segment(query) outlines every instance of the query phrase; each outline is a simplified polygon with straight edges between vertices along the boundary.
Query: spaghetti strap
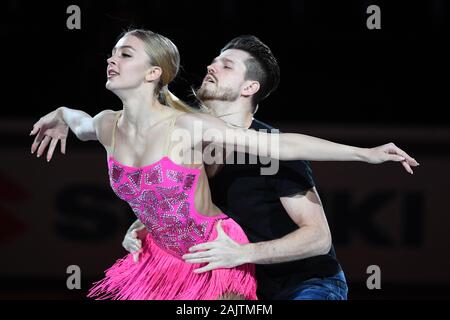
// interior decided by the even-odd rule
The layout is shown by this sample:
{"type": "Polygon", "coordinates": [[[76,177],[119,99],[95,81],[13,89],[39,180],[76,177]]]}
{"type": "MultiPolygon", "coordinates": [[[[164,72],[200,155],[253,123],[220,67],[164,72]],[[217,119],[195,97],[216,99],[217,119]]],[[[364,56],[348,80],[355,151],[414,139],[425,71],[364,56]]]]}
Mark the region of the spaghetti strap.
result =
{"type": "Polygon", "coordinates": [[[111,142],[112,150],[112,157],[114,157],[115,143],[115,135],[116,129],[118,122],[118,120],[120,116],[122,113],[122,111],[118,111],[115,117],[114,123],[112,131],[112,138],[111,142]]]}
{"type": "Polygon", "coordinates": [[[168,132],[167,132],[165,140],[164,151],[163,156],[165,157],[169,155],[169,152],[171,144],[171,137],[175,124],[176,121],[181,114],[183,114],[184,113],[180,113],[173,116],[169,124],[168,132]]]}

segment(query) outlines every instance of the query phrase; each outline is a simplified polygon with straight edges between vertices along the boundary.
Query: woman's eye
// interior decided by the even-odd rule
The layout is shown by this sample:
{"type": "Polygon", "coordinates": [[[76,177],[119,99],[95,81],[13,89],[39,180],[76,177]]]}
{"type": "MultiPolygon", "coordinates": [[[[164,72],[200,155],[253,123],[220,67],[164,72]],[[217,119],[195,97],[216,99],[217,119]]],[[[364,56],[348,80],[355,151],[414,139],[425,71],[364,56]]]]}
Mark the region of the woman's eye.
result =
{"type": "Polygon", "coordinates": [[[231,67],[229,66],[224,66],[225,69],[231,69],[231,67]]]}
{"type": "Polygon", "coordinates": [[[122,53],[122,57],[130,57],[132,56],[126,53],[122,53]]]}

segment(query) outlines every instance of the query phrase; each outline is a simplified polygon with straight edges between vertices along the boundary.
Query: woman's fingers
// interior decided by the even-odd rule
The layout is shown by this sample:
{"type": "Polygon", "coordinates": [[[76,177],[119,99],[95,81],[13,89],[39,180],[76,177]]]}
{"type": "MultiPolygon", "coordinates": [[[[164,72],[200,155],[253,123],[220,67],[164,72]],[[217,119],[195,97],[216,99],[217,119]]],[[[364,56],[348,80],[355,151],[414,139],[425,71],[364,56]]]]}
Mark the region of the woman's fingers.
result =
{"type": "Polygon", "coordinates": [[[30,137],[32,135],[34,135],[39,131],[41,126],[40,121],[40,120],[34,124],[32,129],[30,133],[30,137]]]}
{"type": "Polygon", "coordinates": [[[48,149],[47,155],[47,159],[48,163],[50,161],[52,157],[57,144],[58,143],[58,139],[56,138],[52,138],[50,145],[48,149]]]}
{"type": "Polygon", "coordinates": [[[65,154],[66,150],[66,138],[62,138],[61,141],[61,145],[60,143],[61,149],[61,153],[64,154],[65,154]]]}
{"type": "Polygon", "coordinates": [[[402,161],[401,163],[405,169],[408,173],[413,174],[413,171],[408,162],[405,160],[406,161],[402,161]]]}
{"type": "MultiPolygon", "coordinates": [[[[31,149],[31,151],[32,155],[35,151],[36,153],[36,151],[39,146],[40,141],[39,138],[38,140],[39,136],[36,136],[32,144],[31,149]]],[[[37,130],[36,132],[38,132],[37,130]]]]}
{"type": "Polygon", "coordinates": [[[47,146],[51,140],[52,139],[48,136],[45,136],[40,145],[37,152],[37,157],[40,157],[44,152],[47,146]]]}

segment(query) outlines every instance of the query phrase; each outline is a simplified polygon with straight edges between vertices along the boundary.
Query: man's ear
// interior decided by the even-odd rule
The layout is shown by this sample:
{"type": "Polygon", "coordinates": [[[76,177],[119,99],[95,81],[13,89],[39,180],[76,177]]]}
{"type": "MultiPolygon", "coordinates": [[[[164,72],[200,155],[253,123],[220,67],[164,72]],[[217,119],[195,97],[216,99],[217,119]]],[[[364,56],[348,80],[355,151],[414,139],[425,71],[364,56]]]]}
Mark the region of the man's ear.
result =
{"type": "Polygon", "coordinates": [[[247,80],[249,81],[245,81],[243,88],[241,92],[242,95],[247,97],[251,96],[255,94],[259,91],[260,87],[260,83],[257,81],[253,81],[247,80]]]}
{"type": "Polygon", "coordinates": [[[151,82],[156,80],[160,78],[162,74],[162,70],[160,67],[156,66],[152,66],[147,72],[145,79],[147,82],[151,82]]]}

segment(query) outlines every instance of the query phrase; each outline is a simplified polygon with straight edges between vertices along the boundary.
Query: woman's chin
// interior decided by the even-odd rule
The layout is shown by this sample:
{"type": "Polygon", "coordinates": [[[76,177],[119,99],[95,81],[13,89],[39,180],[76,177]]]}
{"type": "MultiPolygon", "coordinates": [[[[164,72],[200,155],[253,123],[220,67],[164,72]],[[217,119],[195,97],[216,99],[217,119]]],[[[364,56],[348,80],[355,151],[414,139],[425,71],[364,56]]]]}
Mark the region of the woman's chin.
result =
{"type": "Polygon", "coordinates": [[[113,92],[114,92],[115,88],[116,89],[113,83],[109,80],[108,80],[105,85],[105,88],[113,92]]]}

